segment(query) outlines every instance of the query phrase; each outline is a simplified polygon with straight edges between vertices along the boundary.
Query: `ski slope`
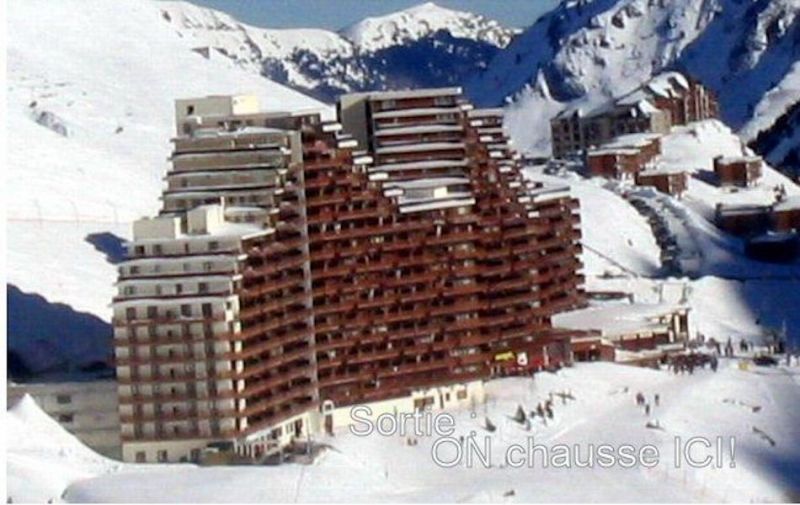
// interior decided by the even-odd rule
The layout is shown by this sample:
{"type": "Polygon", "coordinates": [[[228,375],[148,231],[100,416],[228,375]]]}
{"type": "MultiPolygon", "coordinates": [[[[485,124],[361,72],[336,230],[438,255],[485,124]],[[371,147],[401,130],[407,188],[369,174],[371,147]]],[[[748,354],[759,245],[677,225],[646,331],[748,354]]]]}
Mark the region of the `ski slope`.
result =
{"type": "MultiPolygon", "coordinates": [[[[7,416],[11,425],[19,427],[9,445],[9,475],[22,475],[21,463],[56,469],[68,466],[72,470],[55,483],[45,472],[9,480],[9,493],[16,503],[26,496],[39,501],[48,494],[57,498],[62,483],[66,502],[265,502],[444,502],[536,502],[785,501],[797,496],[800,486],[795,469],[800,462],[800,412],[795,408],[800,398],[800,366],[739,369],[737,360],[722,359],[718,373],[702,369],[691,375],[601,363],[577,365],[554,374],[546,373],[530,378],[500,379],[487,383],[488,399],[485,405],[449,411],[455,421],[454,439],[474,433],[477,441],[490,444],[490,465],[461,463],[449,468],[437,467],[432,458],[433,444],[440,436],[411,437],[419,443],[409,446],[408,437],[395,434],[360,437],[343,430],[317,440],[331,447],[313,465],[287,464],[279,466],[229,467],[196,467],[192,465],[140,465],[97,463],[74,448],[74,440],[54,436],[46,425],[18,421],[21,416],[33,417],[34,406],[12,410],[7,416]],[[590,445],[654,446],[659,454],[654,467],[565,468],[545,467],[540,457],[518,469],[508,466],[505,453],[512,444],[528,444],[528,437],[553,451],[559,443],[574,447],[583,455],[569,461],[585,461],[590,445]],[[674,447],[676,436],[684,442],[693,437],[736,439],[732,453],[725,444],[720,468],[692,468],[681,458],[681,468],[675,466],[674,447]],[[530,428],[511,419],[520,405],[527,413],[552,394],[569,393],[575,399],[563,401],[554,395],[554,419],[532,418],[530,428]],[[634,403],[634,394],[642,391],[654,409],[649,417],[634,403]],[[493,434],[484,429],[487,417],[498,428],[493,434]],[[654,394],[660,394],[660,406],[653,405],[654,394]],[[658,423],[659,429],[647,428],[648,421],[658,423]]],[[[441,450],[436,454],[450,462],[456,453],[441,450]]],[[[693,449],[692,456],[698,461],[707,453],[693,449]]]]}

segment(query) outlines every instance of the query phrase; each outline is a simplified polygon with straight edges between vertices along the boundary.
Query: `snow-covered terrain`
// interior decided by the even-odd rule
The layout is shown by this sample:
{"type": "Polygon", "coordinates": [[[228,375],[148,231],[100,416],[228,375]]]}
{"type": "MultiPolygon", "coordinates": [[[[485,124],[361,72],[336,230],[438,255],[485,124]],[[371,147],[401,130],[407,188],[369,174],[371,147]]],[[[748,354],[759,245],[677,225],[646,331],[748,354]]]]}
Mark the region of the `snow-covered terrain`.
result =
{"type": "MultiPolygon", "coordinates": [[[[800,54],[799,22],[795,19],[800,9],[799,0],[773,0],[758,2],[742,2],[734,0],[663,0],[565,0],[558,7],[520,35],[492,61],[487,70],[475,76],[468,83],[469,94],[480,104],[500,104],[507,98],[514,102],[509,111],[509,125],[520,148],[546,154],[549,142],[549,130],[525,128],[533,117],[548,117],[578,99],[592,103],[625,93],[665,69],[680,68],[718,92],[724,120],[734,128],[761,129],[756,126],[745,126],[755,113],[767,93],[781,86],[781,82],[789,76],[800,54]]],[[[781,115],[774,101],[770,113],[773,118],[781,115]]]]}
{"type": "MultiPolygon", "coordinates": [[[[131,220],[156,212],[173,131],[173,103],[176,98],[217,94],[252,93],[259,95],[265,108],[318,108],[330,114],[328,106],[239,68],[226,59],[207,60],[192,50],[192,46],[163,21],[158,1],[124,0],[117,2],[64,0],[55,4],[38,0],[13,0],[8,6],[8,24],[15,27],[8,39],[7,90],[8,171],[7,178],[8,282],[28,293],[33,293],[109,320],[115,269],[86,238],[89,234],[107,232],[126,238],[131,220]]],[[[25,335],[45,338],[49,335],[25,335]]]]}
{"type": "Polygon", "coordinates": [[[228,59],[243,68],[331,102],[342,92],[407,87],[458,85],[465,77],[483,68],[499,49],[507,45],[516,31],[502,26],[496,21],[475,14],[443,8],[432,3],[426,3],[380,17],[367,18],[339,32],[316,29],[265,29],[244,24],[224,13],[185,2],[162,2],[163,18],[197,50],[211,59],[228,59]]]}
{"type": "Polygon", "coordinates": [[[473,13],[453,10],[441,7],[432,2],[427,2],[411,8],[384,16],[366,18],[342,30],[342,34],[363,50],[374,51],[395,45],[404,44],[430,35],[442,29],[455,37],[483,41],[499,47],[506,47],[517,30],[502,27],[498,22],[473,13]]]}
{"type": "MultiPolygon", "coordinates": [[[[500,379],[487,383],[487,404],[448,412],[455,421],[454,440],[473,434],[479,448],[490,447],[489,467],[476,458],[470,468],[465,461],[450,468],[437,467],[432,458],[433,445],[441,436],[355,436],[344,429],[316,441],[330,446],[313,465],[291,464],[272,466],[198,468],[192,465],[141,465],[115,464],[74,447],[76,443],[29,403],[6,414],[15,436],[9,439],[9,494],[15,502],[63,496],[67,502],[309,502],[313,501],[474,502],[788,501],[797,498],[800,487],[796,470],[800,457],[799,366],[739,369],[738,360],[723,359],[717,374],[705,369],[689,375],[609,364],[580,364],[554,374],[546,373],[530,378],[500,379]],[[632,469],[621,466],[583,468],[574,463],[585,462],[591,446],[651,447],[651,469],[637,463],[632,469]],[[541,454],[533,453],[532,467],[525,462],[522,468],[512,468],[505,459],[509,446],[527,447],[530,438],[553,456],[563,444],[580,452],[569,457],[573,468],[557,467],[557,457],[545,468],[541,454]],[[715,445],[720,436],[721,455],[707,468],[692,468],[681,454],[680,467],[676,467],[675,444],[678,437],[682,445],[694,437],[703,437],[715,445]],[[531,418],[529,427],[512,419],[520,405],[527,414],[553,395],[554,419],[531,418]],[[635,404],[634,394],[641,391],[653,408],[649,417],[635,404]],[[498,428],[492,434],[485,429],[487,418],[498,428]],[[31,472],[31,468],[48,468],[50,472],[31,472]],[[659,406],[654,405],[655,393],[660,395],[659,406]],[[561,400],[560,392],[575,398],[561,400]]],[[[696,461],[716,455],[716,449],[697,446],[690,452],[696,461]]],[[[442,445],[436,453],[448,463],[456,455],[452,445],[442,445]]]]}

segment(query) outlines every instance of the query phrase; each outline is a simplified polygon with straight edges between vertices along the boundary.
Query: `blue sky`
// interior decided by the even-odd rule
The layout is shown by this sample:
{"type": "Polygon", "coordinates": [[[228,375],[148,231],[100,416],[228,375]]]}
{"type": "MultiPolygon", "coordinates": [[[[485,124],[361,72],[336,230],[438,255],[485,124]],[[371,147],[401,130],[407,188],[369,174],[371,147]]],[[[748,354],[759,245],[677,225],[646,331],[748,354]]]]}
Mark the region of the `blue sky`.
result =
{"type": "MultiPolygon", "coordinates": [[[[273,28],[306,27],[324,28],[334,30],[347,26],[365,17],[380,15],[410,7],[423,2],[423,0],[189,0],[193,3],[209,7],[229,13],[241,21],[252,25],[273,28]]],[[[523,28],[529,26],[542,14],[555,6],[559,0],[434,0],[439,6],[474,12],[496,19],[506,26],[523,28]]]]}

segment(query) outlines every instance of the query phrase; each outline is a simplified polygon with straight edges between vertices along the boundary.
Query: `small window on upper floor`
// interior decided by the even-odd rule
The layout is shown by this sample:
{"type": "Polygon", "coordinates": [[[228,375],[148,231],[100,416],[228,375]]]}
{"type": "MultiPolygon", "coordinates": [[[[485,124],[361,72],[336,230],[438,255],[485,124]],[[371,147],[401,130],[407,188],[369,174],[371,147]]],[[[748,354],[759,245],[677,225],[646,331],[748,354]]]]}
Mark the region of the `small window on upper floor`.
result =
{"type": "Polygon", "coordinates": [[[60,394],[56,396],[56,400],[58,404],[68,404],[72,403],[72,399],[70,395],[62,394],[60,394]]]}
{"type": "Polygon", "coordinates": [[[188,105],[187,108],[187,115],[191,115],[194,114],[195,110],[195,109],[194,105],[188,105]]]}
{"type": "Polygon", "coordinates": [[[58,422],[61,423],[70,423],[74,422],[74,415],[72,414],[59,414],[58,417],[58,422]]]}

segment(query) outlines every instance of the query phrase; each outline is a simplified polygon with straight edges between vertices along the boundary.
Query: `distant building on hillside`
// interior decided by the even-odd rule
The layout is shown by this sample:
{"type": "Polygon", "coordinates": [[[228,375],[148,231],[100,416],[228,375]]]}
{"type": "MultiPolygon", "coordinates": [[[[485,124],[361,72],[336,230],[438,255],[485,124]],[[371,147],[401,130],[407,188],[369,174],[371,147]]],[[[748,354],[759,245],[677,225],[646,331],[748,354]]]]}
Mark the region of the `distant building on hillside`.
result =
{"type": "Polygon", "coordinates": [[[770,226],[770,206],[766,205],[757,205],[717,204],[715,215],[715,220],[717,227],[731,234],[743,237],[753,236],[767,232],[770,226]]]}
{"type": "Polygon", "coordinates": [[[647,169],[638,173],[636,177],[636,184],[640,186],[645,186],[652,187],[661,192],[667,194],[677,197],[681,197],[688,188],[688,174],[685,170],[664,168],[655,168],[651,169],[647,169]]]}
{"type": "Polygon", "coordinates": [[[644,170],[651,167],[651,162],[661,153],[661,145],[660,136],[655,134],[628,134],[616,137],[611,141],[603,144],[598,147],[589,149],[586,155],[586,165],[589,175],[600,176],[612,179],[635,181],[638,174],[644,170]]]}
{"type": "Polygon", "coordinates": [[[633,133],[646,133],[667,134],[672,126],[718,117],[719,113],[717,100],[713,93],[698,82],[677,72],[668,72],[657,76],[630,93],[600,105],[587,107],[579,105],[567,108],[551,120],[551,133],[553,157],[562,158],[568,155],[584,152],[593,147],[599,146],[618,136],[633,133]]]}
{"type": "Polygon", "coordinates": [[[800,233],[800,196],[791,196],[780,201],[774,204],[772,210],[772,215],[773,229],[782,232],[795,231],[800,233]]]}
{"type": "Polygon", "coordinates": [[[673,304],[669,303],[653,304],[635,303],[631,304],[616,304],[595,307],[559,314],[554,319],[555,326],[585,333],[573,338],[573,347],[578,350],[580,360],[599,360],[620,359],[619,351],[639,352],[656,350],[671,346],[681,349],[690,336],[689,321],[689,308],[683,304],[673,304]]]}
{"type": "Polygon", "coordinates": [[[713,159],[714,167],[714,171],[721,186],[751,187],[761,178],[763,161],[761,157],[757,156],[718,156],[713,159]]]}

